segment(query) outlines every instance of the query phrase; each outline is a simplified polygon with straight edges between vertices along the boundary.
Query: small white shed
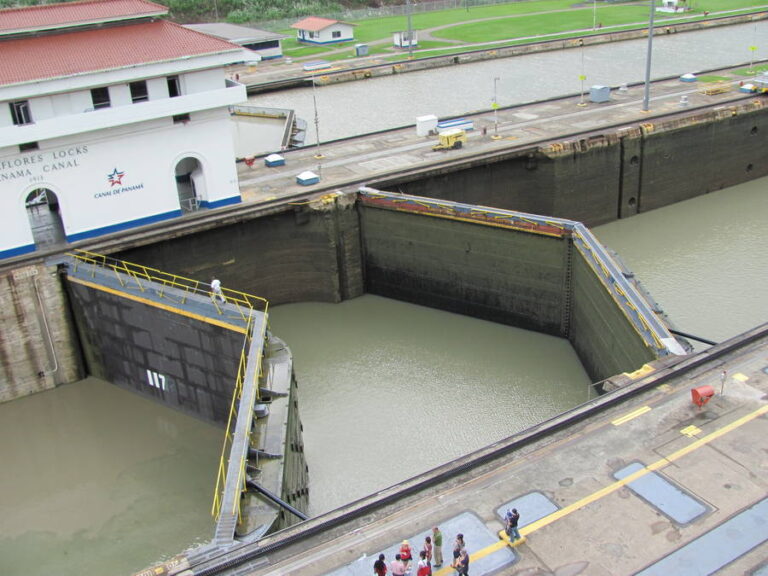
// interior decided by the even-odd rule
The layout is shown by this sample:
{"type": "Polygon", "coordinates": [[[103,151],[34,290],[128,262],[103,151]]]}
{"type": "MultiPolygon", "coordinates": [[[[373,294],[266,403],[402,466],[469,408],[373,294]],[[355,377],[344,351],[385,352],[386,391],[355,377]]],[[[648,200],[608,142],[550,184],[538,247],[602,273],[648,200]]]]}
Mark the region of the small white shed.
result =
{"type": "Polygon", "coordinates": [[[341,21],[312,16],[305,18],[291,25],[292,28],[297,30],[297,41],[305,43],[316,44],[328,44],[352,41],[354,40],[354,24],[341,21]]]}

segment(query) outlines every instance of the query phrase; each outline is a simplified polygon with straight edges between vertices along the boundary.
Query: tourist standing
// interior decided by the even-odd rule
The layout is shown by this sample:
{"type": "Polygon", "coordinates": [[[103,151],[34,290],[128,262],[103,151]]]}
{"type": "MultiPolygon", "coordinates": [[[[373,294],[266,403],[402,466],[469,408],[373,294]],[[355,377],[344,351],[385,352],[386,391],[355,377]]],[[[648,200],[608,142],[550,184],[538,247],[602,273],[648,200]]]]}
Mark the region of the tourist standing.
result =
{"type": "Polygon", "coordinates": [[[430,566],[432,565],[433,546],[432,541],[430,536],[426,536],[424,545],[423,550],[425,553],[426,559],[430,566]]]}
{"type": "Polygon", "coordinates": [[[419,554],[420,558],[418,563],[417,574],[416,576],[430,576],[432,572],[431,567],[429,563],[426,558],[426,552],[422,549],[419,554]]]}
{"type": "Polygon", "coordinates": [[[405,565],[407,571],[409,570],[412,559],[412,551],[408,540],[404,540],[400,547],[400,555],[401,559],[405,565]]]}
{"type": "Polygon", "coordinates": [[[518,526],[520,515],[514,507],[513,509],[507,511],[506,520],[506,531],[507,535],[511,541],[513,541],[522,538],[518,530],[518,526]]]}
{"type": "Polygon", "coordinates": [[[214,298],[218,298],[222,303],[227,303],[222,291],[221,283],[218,279],[214,277],[211,282],[211,286],[212,294],[214,298]]]}
{"type": "Polygon", "coordinates": [[[442,548],[442,533],[436,525],[433,529],[433,547],[434,559],[435,563],[434,566],[438,567],[442,566],[443,561],[442,548]]]}
{"type": "Polygon", "coordinates": [[[373,568],[374,574],[377,576],[385,576],[387,573],[387,566],[385,560],[385,554],[380,554],[377,561],[374,563],[373,568]]]}
{"type": "Polygon", "coordinates": [[[393,576],[405,576],[406,570],[406,565],[402,562],[400,554],[396,554],[395,559],[390,565],[390,569],[393,576]]]}
{"type": "Polygon", "coordinates": [[[458,533],[456,537],[453,548],[453,561],[452,565],[454,568],[458,568],[458,560],[462,552],[466,547],[462,533],[458,533]]]}
{"type": "Polygon", "coordinates": [[[466,550],[467,549],[462,549],[459,557],[457,560],[457,564],[456,568],[459,576],[468,576],[468,572],[470,561],[469,555],[466,550]]]}

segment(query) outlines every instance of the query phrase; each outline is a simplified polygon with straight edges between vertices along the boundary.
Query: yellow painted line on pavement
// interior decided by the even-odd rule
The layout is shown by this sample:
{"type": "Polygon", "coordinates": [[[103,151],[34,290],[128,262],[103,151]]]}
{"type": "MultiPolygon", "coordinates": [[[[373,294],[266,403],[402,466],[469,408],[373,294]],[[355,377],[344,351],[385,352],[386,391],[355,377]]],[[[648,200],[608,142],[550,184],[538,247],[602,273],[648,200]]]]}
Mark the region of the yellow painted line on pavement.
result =
{"type": "Polygon", "coordinates": [[[741,382],[745,382],[750,379],[749,378],[749,377],[742,373],[737,373],[733,375],[733,379],[741,382]]]}
{"type": "Polygon", "coordinates": [[[623,416],[616,419],[611,422],[614,426],[618,426],[623,424],[652,410],[650,406],[644,406],[640,408],[623,416]]]}
{"type": "Polygon", "coordinates": [[[689,437],[690,438],[696,436],[703,431],[695,425],[691,425],[680,430],[680,433],[689,437]]]}
{"type": "MultiPolygon", "coordinates": [[[[674,452],[665,458],[660,459],[642,469],[595,492],[549,515],[519,529],[521,536],[526,536],[559,520],[614,492],[649,473],[660,469],[683,457],[768,412],[768,404],[748,414],[674,452]]],[[[470,561],[478,560],[508,546],[507,540],[500,540],[470,555],[470,561]]],[[[435,576],[445,576],[454,571],[449,565],[435,572],[435,576]]]]}
{"type": "Polygon", "coordinates": [[[187,311],[132,294],[113,289],[102,285],[70,276],[68,276],[68,280],[91,288],[112,294],[156,308],[164,310],[233,331],[243,334],[246,334],[246,328],[187,311]]]}

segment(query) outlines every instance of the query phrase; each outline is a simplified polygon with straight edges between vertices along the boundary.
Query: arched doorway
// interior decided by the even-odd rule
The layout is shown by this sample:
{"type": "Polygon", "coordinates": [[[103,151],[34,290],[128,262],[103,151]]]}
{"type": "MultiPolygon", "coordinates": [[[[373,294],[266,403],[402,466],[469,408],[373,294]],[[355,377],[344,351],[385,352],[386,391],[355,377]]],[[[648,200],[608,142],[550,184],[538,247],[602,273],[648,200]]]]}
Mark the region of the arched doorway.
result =
{"type": "Polygon", "coordinates": [[[62,219],[59,210],[59,203],[58,198],[54,192],[46,188],[38,188],[33,190],[26,196],[25,203],[34,241],[37,247],[51,246],[66,243],[66,235],[62,219]]]}
{"type": "Polygon", "coordinates": [[[204,186],[203,173],[202,167],[200,163],[196,158],[190,157],[185,157],[176,164],[175,171],[175,176],[180,206],[182,213],[194,212],[199,208],[204,186]]]}

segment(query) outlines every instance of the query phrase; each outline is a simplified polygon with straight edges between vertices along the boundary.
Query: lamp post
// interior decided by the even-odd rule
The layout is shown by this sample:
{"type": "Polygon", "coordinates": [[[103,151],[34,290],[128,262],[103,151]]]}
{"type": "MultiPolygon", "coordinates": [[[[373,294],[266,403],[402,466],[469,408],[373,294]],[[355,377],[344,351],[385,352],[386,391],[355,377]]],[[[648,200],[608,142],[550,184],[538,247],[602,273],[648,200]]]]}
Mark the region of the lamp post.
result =
{"type": "Polygon", "coordinates": [[[407,6],[406,4],[407,14],[408,42],[408,56],[409,60],[412,59],[413,47],[413,41],[412,18],[412,7],[411,0],[407,0],[407,6]]]}
{"type": "Polygon", "coordinates": [[[498,134],[498,111],[497,113],[499,107],[497,99],[497,84],[501,77],[494,77],[494,94],[493,98],[492,107],[494,111],[494,134],[491,139],[497,140],[502,137],[498,134]]]}
{"type": "Polygon", "coordinates": [[[579,75],[580,85],[580,100],[577,106],[583,107],[587,105],[584,99],[584,82],[586,78],[584,67],[585,67],[584,60],[584,46],[583,39],[579,39],[579,44],[581,48],[581,74],[579,75]]]}
{"type": "Polygon", "coordinates": [[[597,30],[596,29],[597,24],[596,15],[596,1],[598,0],[593,0],[593,31],[597,30]]]}
{"type": "Polygon", "coordinates": [[[314,120],[316,132],[316,140],[317,150],[314,158],[318,159],[322,159],[324,157],[320,149],[319,122],[318,110],[317,106],[316,91],[315,75],[313,71],[312,78],[312,93],[314,109],[314,120]]]}
{"type": "Polygon", "coordinates": [[[651,65],[654,20],[655,8],[655,0],[650,0],[650,11],[648,35],[648,42],[645,80],[643,104],[642,110],[645,112],[649,111],[650,87],[651,65]]]}

